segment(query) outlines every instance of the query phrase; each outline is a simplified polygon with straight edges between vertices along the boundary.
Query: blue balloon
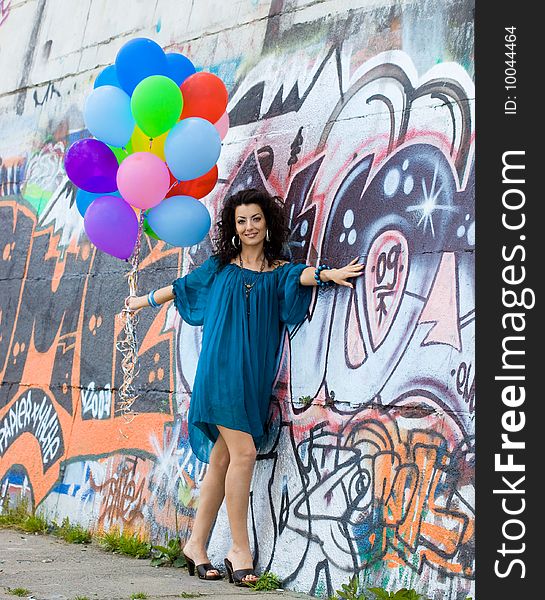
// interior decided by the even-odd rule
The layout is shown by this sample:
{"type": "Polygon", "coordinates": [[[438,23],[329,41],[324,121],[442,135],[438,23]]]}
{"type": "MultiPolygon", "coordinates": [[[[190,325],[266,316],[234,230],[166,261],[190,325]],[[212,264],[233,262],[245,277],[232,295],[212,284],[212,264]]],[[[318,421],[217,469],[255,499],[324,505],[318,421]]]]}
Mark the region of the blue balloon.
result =
{"type": "Polygon", "coordinates": [[[111,85],[116,87],[121,88],[121,86],[118,79],[115,65],[110,65],[103,69],[99,74],[95,80],[94,84],[94,88],[106,85],[111,85]]]}
{"type": "Polygon", "coordinates": [[[106,85],[94,89],[86,100],[83,113],[86,127],[96,138],[111,146],[124,147],[130,139],[135,127],[135,122],[131,110],[131,102],[129,96],[121,89],[110,85],[106,85]]]}
{"type": "Polygon", "coordinates": [[[93,193],[80,189],[78,189],[76,197],[76,206],[78,210],[82,217],[84,217],[87,210],[91,203],[97,198],[105,196],[115,196],[121,198],[121,194],[119,192],[115,192],[110,194],[98,193],[93,193]]]}
{"type": "Polygon", "coordinates": [[[124,44],[118,52],[115,63],[118,79],[122,88],[131,96],[135,88],[142,80],[151,75],[163,75],[169,78],[170,74],[169,65],[163,49],[157,43],[150,39],[146,38],[135,38],[124,44]]]}
{"type": "Polygon", "coordinates": [[[189,247],[201,242],[210,230],[211,220],[208,210],[201,202],[190,196],[173,196],[164,199],[161,203],[147,211],[146,218],[149,225],[155,234],[161,239],[174,246],[189,247]]]}
{"type": "Polygon", "coordinates": [[[191,117],[180,120],[170,131],[164,144],[165,158],[168,166],[173,175],[180,181],[186,181],[195,179],[205,174],[216,164],[221,152],[221,139],[219,133],[212,123],[199,117],[191,117]]]}
{"type": "Polygon", "coordinates": [[[191,61],[183,55],[179,53],[166,53],[166,56],[170,72],[170,78],[174,80],[178,86],[188,77],[196,72],[196,69],[191,61]]]}

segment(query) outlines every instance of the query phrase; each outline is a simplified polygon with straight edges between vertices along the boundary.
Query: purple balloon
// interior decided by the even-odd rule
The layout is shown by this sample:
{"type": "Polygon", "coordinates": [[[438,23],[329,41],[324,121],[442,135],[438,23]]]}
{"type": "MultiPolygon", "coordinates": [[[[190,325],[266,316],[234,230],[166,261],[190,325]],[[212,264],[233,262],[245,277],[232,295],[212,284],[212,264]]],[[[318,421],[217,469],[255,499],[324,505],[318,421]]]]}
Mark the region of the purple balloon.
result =
{"type": "Polygon", "coordinates": [[[96,139],[86,138],[77,141],[70,146],[65,156],[64,165],[68,177],[76,186],[88,192],[99,193],[108,193],[117,191],[116,177],[119,164],[112,150],[104,143],[96,139]]]}
{"type": "Polygon", "coordinates": [[[132,207],[121,198],[114,196],[101,196],[92,202],[85,213],[84,226],[86,233],[92,243],[99,249],[115,257],[122,259],[128,259],[132,253],[137,239],[138,229],[138,220],[132,207]]]}

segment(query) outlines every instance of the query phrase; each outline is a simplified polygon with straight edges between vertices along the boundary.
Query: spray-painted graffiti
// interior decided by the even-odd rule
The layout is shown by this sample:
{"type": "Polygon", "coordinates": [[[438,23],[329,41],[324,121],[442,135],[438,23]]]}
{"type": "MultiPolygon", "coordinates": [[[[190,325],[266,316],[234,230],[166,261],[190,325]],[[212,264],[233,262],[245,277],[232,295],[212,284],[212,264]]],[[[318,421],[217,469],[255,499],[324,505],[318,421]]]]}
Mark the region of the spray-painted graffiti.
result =
{"type": "Polygon", "coordinates": [[[34,91],[33,96],[35,106],[43,106],[45,102],[51,99],[55,95],[60,98],[61,96],[60,92],[56,89],[54,83],[50,82],[47,87],[40,100],[37,89],[34,91]]]}
{"type": "Polygon", "coordinates": [[[30,389],[14,401],[6,415],[0,422],[0,457],[4,454],[12,443],[24,432],[29,432],[35,437],[39,444],[44,472],[54,464],[62,455],[64,448],[63,440],[58,417],[53,404],[47,394],[38,389],[30,389]]]}
{"type": "Polygon", "coordinates": [[[111,416],[112,402],[112,392],[109,384],[107,384],[102,388],[97,389],[95,383],[91,382],[87,389],[83,389],[81,393],[82,411],[82,417],[85,419],[106,419],[111,416]]]}
{"type": "Polygon", "coordinates": [[[11,0],[0,0],[0,26],[5,22],[9,15],[10,11],[11,0]]]}
{"type": "Polygon", "coordinates": [[[137,469],[137,459],[124,458],[117,467],[115,472],[101,484],[95,483],[91,474],[90,485],[93,490],[102,493],[102,512],[98,521],[98,526],[110,525],[118,520],[130,524],[136,519],[142,519],[142,513],[143,491],[145,480],[137,469]]]}
{"type": "MultiPolygon", "coordinates": [[[[314,295],[307,320],[286,332],[274,386],[266,440],[259,452],[251,493],[252,540],[257,566],[278,573],[287,586],[323,597],[333,593],[356,572],[362,584],[416,588],[432,599],[458,600],[474,593],[474,417],[475,413],[474,302],[474,88],[470,75],[471,49],[449,42],[450,59],[445,59],[446,40],[432,37],[424,57],[414,45],[423,25],[456,15],[457,39],[471,39],[471,11],[457,3],[419,20],[423,8],[360,9],[286,28],[281,23],[285,3],[272,2],[261,55],[242,60],[237,46],[217,64],[203,66],[228,82],[230,129],[223,146],[218,186],[204,201],[215,220],[225,195],[250,185],[283,196],[291,232],[288,246],[292,261],[338,265],[359,256],[367,266],[353,288],[325,288],[314,295]]],[[[61,166],[67,146],[87,132],[61,119],[43,143],[0,162],[0,471],[2,497],[25,496],[52,518],[65,515],[92,528],[137,530],[156,540],[190,532],[206,467],[195,458],[188,445],[187,416],[201,343],[201,329],[184,324],[171,306],[140,313],[140,369],[135,419],[129,424],[116,409],[121,372],[116,344],[123,328],[117,313],[126,294],[125,265],[91,248],[74,204],[76,191],[61,166]]],[[[143,244],[140,279],[143,290],[161,287],[203,262],[213,249],[210,238],[184,251],[147,238],[143,244]]],[[[229,543],[227,514],[222,507],[211,535],[210,558],[220,561],[229,543]]],[[[34,91],[34,102],[44,111],[66,101],[51,83],[46,92],[34,91]]],[[[186,54],[207,40],[176,45],[186,54]]]]}

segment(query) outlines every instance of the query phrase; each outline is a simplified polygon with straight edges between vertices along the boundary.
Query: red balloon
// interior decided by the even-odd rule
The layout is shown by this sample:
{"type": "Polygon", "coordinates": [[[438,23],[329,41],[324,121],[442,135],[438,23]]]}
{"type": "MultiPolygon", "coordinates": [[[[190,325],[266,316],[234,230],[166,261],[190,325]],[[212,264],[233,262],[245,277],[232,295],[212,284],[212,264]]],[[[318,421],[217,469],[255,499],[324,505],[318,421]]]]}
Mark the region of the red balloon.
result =
{"type": "Polygon", "coordinates": [[[217,122],[226,110],[228,99],[228,92],[222,80],[214,74],[206,72],[198,72],[191,75],[185,79],[180,87],[183,98],[183,107],[181,118],[194,117],[201,117],[213,123],[217,122]]]}
{"type": "Polygon", "coordinates": [[[218,179],[218,168],[216,164],[210,171],[198,178],[191,180],[178,182],[171,174],[171,187],[167,193],[166,197],[181,195],[186,195],[198,199],[202,198],[212,191],[218,179]]]}

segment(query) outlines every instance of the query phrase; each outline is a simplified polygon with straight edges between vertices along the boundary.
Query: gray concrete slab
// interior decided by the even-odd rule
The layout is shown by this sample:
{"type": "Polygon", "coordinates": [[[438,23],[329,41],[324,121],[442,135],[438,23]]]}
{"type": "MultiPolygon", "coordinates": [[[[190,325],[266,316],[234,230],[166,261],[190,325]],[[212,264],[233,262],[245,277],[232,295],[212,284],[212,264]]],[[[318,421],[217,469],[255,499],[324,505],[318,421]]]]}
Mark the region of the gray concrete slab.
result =
{"type": "Polygon", "coordinates": [[[132,594],[143,592],[149,600],[182,598],[182,593],[200,594],[200,598],[228,599],[260,596],[265,600],[304,598],[308,600],[313,597],[301,593],[282,591],[258,592],[229,584],[226,579],[219,581],[205,581],[188,575],[187,570],[165,567],[157,568],[151,567],[149,559],[141,560],[105,552],[95,542],[89,545],[69,544],[53,536],[33,535],[10,529],[0,529],[0,600],[13,600],[16,596],[9,594],[9,589],[26,588],[31,594],[24,597],[36,600],[73,600],[78,597],[93,600],[130,600],[132,594]]]}

